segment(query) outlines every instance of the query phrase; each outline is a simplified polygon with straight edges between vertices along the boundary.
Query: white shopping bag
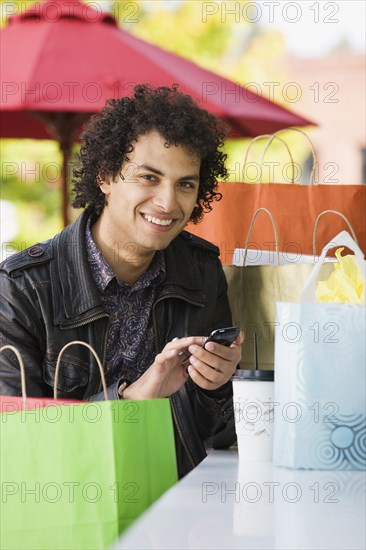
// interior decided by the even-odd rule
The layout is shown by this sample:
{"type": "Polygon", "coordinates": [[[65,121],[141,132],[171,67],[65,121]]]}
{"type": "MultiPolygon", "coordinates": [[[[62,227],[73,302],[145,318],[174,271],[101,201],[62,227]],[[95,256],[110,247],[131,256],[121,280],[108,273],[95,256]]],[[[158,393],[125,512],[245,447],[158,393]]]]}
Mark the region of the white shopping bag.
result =
{"type": "Polygon", "coordinates": [[[343,245],[354,251],[363,276],[365,278],[365,264],[362,252],[348,233],[343,231],[324,248],[319,262],[314,267],[302,294],[300,303],[277,303],[277,322],[275,342],[275,397],[274,440],[274,465],[301,469],[365,469],[366,463],[365,439],[366,435],[365,396],[366,381],[365,356],[365,304],[335,303],[315,303],[315,291],[317,278],[328,249],[343,245]]]}

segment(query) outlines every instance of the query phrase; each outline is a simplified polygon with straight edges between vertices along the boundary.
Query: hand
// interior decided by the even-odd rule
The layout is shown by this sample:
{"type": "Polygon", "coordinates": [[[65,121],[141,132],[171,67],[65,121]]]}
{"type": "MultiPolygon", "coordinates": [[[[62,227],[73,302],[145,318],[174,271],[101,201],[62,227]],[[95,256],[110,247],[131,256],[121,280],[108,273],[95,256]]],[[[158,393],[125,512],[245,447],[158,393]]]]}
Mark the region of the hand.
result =
{"type": "Polygon", "coordinates": [[[169,396],[179,390],[181,386],[185,383],[188,377],[187,366],[190,364],[183,354],[191,346],[203,346],[203,341],[202,337],[186,337],[180,339],[176,338],[171,342],[167,343],[160,354],[157,355],[154,362],[145,372],[141,377],[123,391],[123,399],[138,400],[165,397],[169,396]]]}
{"type": "MultiPolygon", "coordinates": [[[[189,346],[188,351],[192,354],[188,361],[188,372],[194,382],[203,389],[210,390],[214,390],[220,387],[230,380],[234,373],[241,358],[241,345],[244,340],[244,335],[242,330],[232,345],[228,347],[212,342],[208,342],[206,349],[196,344],[189,346]]],[[[204,345],[205,337],[202,341],[204,345]]]]}

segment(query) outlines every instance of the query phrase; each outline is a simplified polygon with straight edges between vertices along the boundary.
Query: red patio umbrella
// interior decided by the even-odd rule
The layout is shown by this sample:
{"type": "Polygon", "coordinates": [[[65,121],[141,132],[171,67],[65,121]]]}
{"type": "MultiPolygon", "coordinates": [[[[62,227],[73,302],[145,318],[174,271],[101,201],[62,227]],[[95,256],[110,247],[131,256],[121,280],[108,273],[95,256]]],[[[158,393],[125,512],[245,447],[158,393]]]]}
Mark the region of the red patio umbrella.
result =
{"type": "Polygon", "coordinates": [[[94,9],[78,0],[47,0],[36,4],[24,12],[10,17],[8,25],[0,32],[1,48],[1,119],[0,135],[4,138],[22,138],[55,139],[59,142],[63,157],[62,183],[63,195],[63,217],[65,226],[68,222],[67,209],[68,204],[66,176],[72,141],[76,139],[81,126],[91,115],[103,108],[107,99],[130,95],[135,84],[145,82],[155,86],[169,86],[178,82],[182,91],[191,95],[203,107],[226,121],[230,128],[230,137],[254,136],[292,126],[305,126],[313,123],[229,80],[204,69],[185,59],[141,40],[120,29],[113,15],[94,9]]]}

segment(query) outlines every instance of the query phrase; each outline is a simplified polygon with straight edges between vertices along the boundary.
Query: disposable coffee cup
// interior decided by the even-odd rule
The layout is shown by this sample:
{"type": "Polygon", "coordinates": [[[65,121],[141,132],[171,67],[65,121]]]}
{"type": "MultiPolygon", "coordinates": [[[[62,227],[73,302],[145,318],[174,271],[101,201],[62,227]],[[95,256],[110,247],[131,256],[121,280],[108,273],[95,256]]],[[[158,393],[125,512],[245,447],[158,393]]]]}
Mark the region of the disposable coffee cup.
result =
{"type": "Polygon", "coordinates": [[[273,445],[274,405],[273,401],[274,391],[274,371],[258,370],[237,370],[235,375],[232,377],[233,389],[234,414],[239,456],[239,461],[272,461],[273,445]]]}

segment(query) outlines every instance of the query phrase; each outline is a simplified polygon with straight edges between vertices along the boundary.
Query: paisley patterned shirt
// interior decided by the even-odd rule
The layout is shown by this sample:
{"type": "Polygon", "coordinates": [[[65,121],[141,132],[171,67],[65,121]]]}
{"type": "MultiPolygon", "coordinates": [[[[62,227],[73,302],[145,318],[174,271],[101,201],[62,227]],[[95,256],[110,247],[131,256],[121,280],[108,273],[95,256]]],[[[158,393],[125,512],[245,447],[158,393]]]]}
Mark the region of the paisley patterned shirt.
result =
{"type": "Polygon", "coordinates": [[[125,378],[131,382],[135,380],[153,363],[155,356],[154,337],[152,319],[152,307],[154,303],[158,288],[165,278],[165,267],[164,252],[157,251],[147,271],[131,286],[118,280],[93,240],[91,233],[91,220],[89,219],[86,229],[86,246],[88,259],[92,274],[100,293],[101,298],[105,308],[110,317],[106,356],[104,366],[107,385],[110,385],[121,378],[125,378]]]}

